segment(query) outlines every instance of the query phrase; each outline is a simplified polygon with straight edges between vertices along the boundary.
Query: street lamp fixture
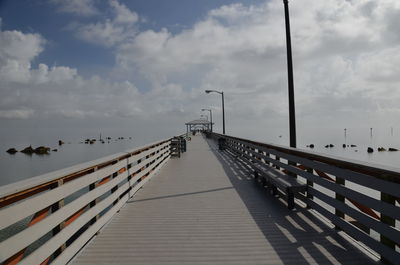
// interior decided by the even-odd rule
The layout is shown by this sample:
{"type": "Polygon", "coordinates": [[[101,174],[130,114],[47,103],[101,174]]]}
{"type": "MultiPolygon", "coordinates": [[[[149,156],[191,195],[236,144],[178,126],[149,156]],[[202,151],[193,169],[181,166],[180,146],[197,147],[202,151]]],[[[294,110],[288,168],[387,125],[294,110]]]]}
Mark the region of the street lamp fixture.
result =
{"type": "Polygon", "coordinates": [[[211,90],[205,90],[205,94],[206,93],[208,94],[213,92],[216,93],[221,94],[222,98],[222,108],[223,124],[223,134],[225,134],[225,119],[224,102],[224,93],[223,91],[211,90]]]}

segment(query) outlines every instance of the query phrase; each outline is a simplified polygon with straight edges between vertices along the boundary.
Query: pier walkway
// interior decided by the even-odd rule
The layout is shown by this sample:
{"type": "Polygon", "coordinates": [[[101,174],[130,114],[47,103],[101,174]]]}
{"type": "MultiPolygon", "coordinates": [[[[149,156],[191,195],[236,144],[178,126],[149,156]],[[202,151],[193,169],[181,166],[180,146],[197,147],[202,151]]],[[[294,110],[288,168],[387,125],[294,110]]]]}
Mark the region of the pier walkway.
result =
{"type": "Polygon", "coordinates": [[[284,201],[274,197],[253,180],[251,171],[226,151],[218,151],[213,141],[195,135],[188,144],[188,152],[182,154],[180,158],[172,159],[126,204],[100,232],[70,263],[75,264],[225,264],[297,264],[377,264],[372,259],[348,242],[335,230],[325,224],[304,208],[291,211],[287,209],[284,201]]]}

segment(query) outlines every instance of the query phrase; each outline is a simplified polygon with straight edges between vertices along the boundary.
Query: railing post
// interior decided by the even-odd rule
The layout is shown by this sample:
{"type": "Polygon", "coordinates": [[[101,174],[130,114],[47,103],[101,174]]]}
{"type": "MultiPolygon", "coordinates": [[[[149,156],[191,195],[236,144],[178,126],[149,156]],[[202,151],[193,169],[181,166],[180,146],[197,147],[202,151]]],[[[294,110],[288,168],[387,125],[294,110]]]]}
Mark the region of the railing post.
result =
{"type": "MultiPolygon", "coordinates": [[[[335,192],[335,196],[336,200],[341,201],[339,202],[345,203],[345,197],[342,195],[335,192]]],[[[335,179],[336,177],[335,183],[338,185],[345,185],[345,180],[336,176],[335,179]]],[[[335,208],[335,215],[344,219],[345,216],[344,213],[335,208]]],[[[340,230],[342,229],[340,227],[335,225],[335,229],[340,230]]]]}
{"type": "MultiPolygon", "coordinates": [[[[312,196],[308,190],[307,193],[307,199],[309,200],[313,200],[313,194],[312,196]]],[[[313,187],[313,182],[307,179],[306,181],[307,185],[307,186],[312,187],[313,187]]],[[[307,172],[311,174],[313,174],[313,169],[311,168],[307,168],[306,171],[307,172]]],[[[307,203],[307,208],[309,209],[311,208],[310,204],[307,203]]]]}
{"type": "MultiPolygon", "coordinates": [[[[381,192],[381,201],[390,204],[395,205],[396,201],[396,199],[394,196],[381,192]]],[[[381,217],[380,218],[381,222],[393,227],[395,227],[395,219],[389,216],[385,215],[381,213],[381,217]]],[[[382,235],[380,235],[380,239],[381,243],[395,250],[396,246],[395,242],[386,237],[382,235]]],[[[386,264],[394,264],[385,258],[386,257],[381,256],[381,261],[386,264]]]]}
{"type": "MultiPolygon", "coordinates": [[[[64,199],[62,199],[52,205],[51,208],[51,212],[53,213],[55,212],[64,206],[65,202],[64,203],[64,199]]],[[[62,230],[65,226],[65,220],[51,230],[53,235],[54,236],[62,230]]],[[[66,249],[66,243],[64,243],[60,246],[59,250],[58,248],[54,254],[56,256],[57,256],[66,249]]],[[[59,179],[52,189],[58,188],[59,187],[64,184],[64,183],[63,179],[59,179]]]]}
{"type": "MultiPolygon", "coordinates": [[[[89,207],[91,208],[95,207],[96,204],[98,199],[95,199],[89,203],[89,207]]],[[[98,220],[99,216],[100,215],[96,215],[95,217],[91,219],[90,223],[91,225],[95,223],[98,220]]],[[[94,190],[97,186],[96,182],[89,185],[89,191],[90,191],[94,190]]],[[[96,167],[93,168],[93,172],[97,171],[98,169],[97,165],[96,167]]]]}
{"type": "MultiPolygon", "coordinates": [[[[276,155],[275,156],[275,160],[279,162],[280,161],[280,157],[276,155]]],[[[275,165],[275,168],[279,170],[281,168],[277,165],[275,165]]]]}

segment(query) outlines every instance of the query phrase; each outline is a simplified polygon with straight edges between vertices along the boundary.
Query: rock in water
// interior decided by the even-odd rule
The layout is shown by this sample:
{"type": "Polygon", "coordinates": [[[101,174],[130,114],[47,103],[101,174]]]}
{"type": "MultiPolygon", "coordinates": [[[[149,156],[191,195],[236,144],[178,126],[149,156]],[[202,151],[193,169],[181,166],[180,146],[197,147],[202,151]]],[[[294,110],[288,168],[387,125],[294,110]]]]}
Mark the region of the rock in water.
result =
{"type": "Polygon", "coordinates": [[[358,147],[356,145],[352,144],[351,143],[351,147],[358,147]]]}
{"type": "Polygon", "coordinates": [[[342,148],[346,148],[346,144],[341,145],[344,147],[342,148]]]}
{"type": "Polygon", "coordinates": [[[51,151],[56,152],[58,151],[58,149],[54,149],[51,151]]]}
{"type": "Polygon", "coordinates": [[[311,144],[307,147],[311,148],[314,148],[314,144],[311,144]]]}
{"type": "Polygon", "coordinates": [[[385,151],[387,150],[383,147],[378,147],[378,151],[380,152],[385,151]]]}
{"type": "Polygon", "coordinates": [[[388,151],[398,151],[398,149],[394,148],[389,148],[388,151]]]}
{"type": "Polygon", "coordinates": [[[38,154],[49,154],[50,148],[48,147],[42,146],[40,146],[35,149],[34,150],[35,153],[38,154]]]}
{"type": "Polygon", "coordinates": [[[18,152],[15,148],[11,148],[6,151],[6,152],[10,154],[14,154],[18,152]]]}
{"type": "Polygon", "coordinates": [[[369,153],[373,153],[374,152],[373,148],[369,147],[367,149],[368,154],[369,153]]]}
{"type": "Polygon", "coordinates": [[[31,147],[33,146],[28,146],[30,147],[27,147],[20,151],[23,153],[27,154],[31,154],[29,155],[33,154],[35,152],[33,148],[31,147]]]}
{"type": "Polygon", "coordinates": [[[64,144],[66,143],[61,140],[58,141],[59,146],[63,145],[64,144]]]}
{"type": "Polygon", "coordinates": [[[333,144],[329,144],[329,147],[332,148],[335,146],[333,144]]]}

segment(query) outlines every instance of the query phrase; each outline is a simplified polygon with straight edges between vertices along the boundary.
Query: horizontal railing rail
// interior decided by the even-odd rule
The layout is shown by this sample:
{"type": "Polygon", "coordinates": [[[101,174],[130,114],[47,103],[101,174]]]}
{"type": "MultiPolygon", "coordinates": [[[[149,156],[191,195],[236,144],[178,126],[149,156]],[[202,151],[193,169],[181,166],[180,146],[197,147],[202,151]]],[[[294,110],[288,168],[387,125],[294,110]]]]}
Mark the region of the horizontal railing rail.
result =
{"type": "Polygon", "coordinates": [[[338,229],[342,230],[355,239],[362,242],[381,256],[382,261],[388,263],[399,264],[400,254],[397,248],[400,246],[400,231],[397,226],[400,219],[400,169],[390,168],[368,164],[356,161],[352,161],[292,148],[257,142],[245,139],[213,133],[212,137],[216,139],[223,138],[228,149],[246,158],[250,167],[252,163],[262,163],[274,167],[307,183],[307,192],[296,196],[306,207],[311,208],[329,220],[338,229]]]}
{"type": "Polygon", "coordinates": [[[0,187],[0,231],[3,241],[0,242],[0,263],[5,264],[65,264],[100,230],[137,190],[145,184],[170,157],[170,148],[171,138],[139,148],[50,173],[24,181],[0,187]]]}

